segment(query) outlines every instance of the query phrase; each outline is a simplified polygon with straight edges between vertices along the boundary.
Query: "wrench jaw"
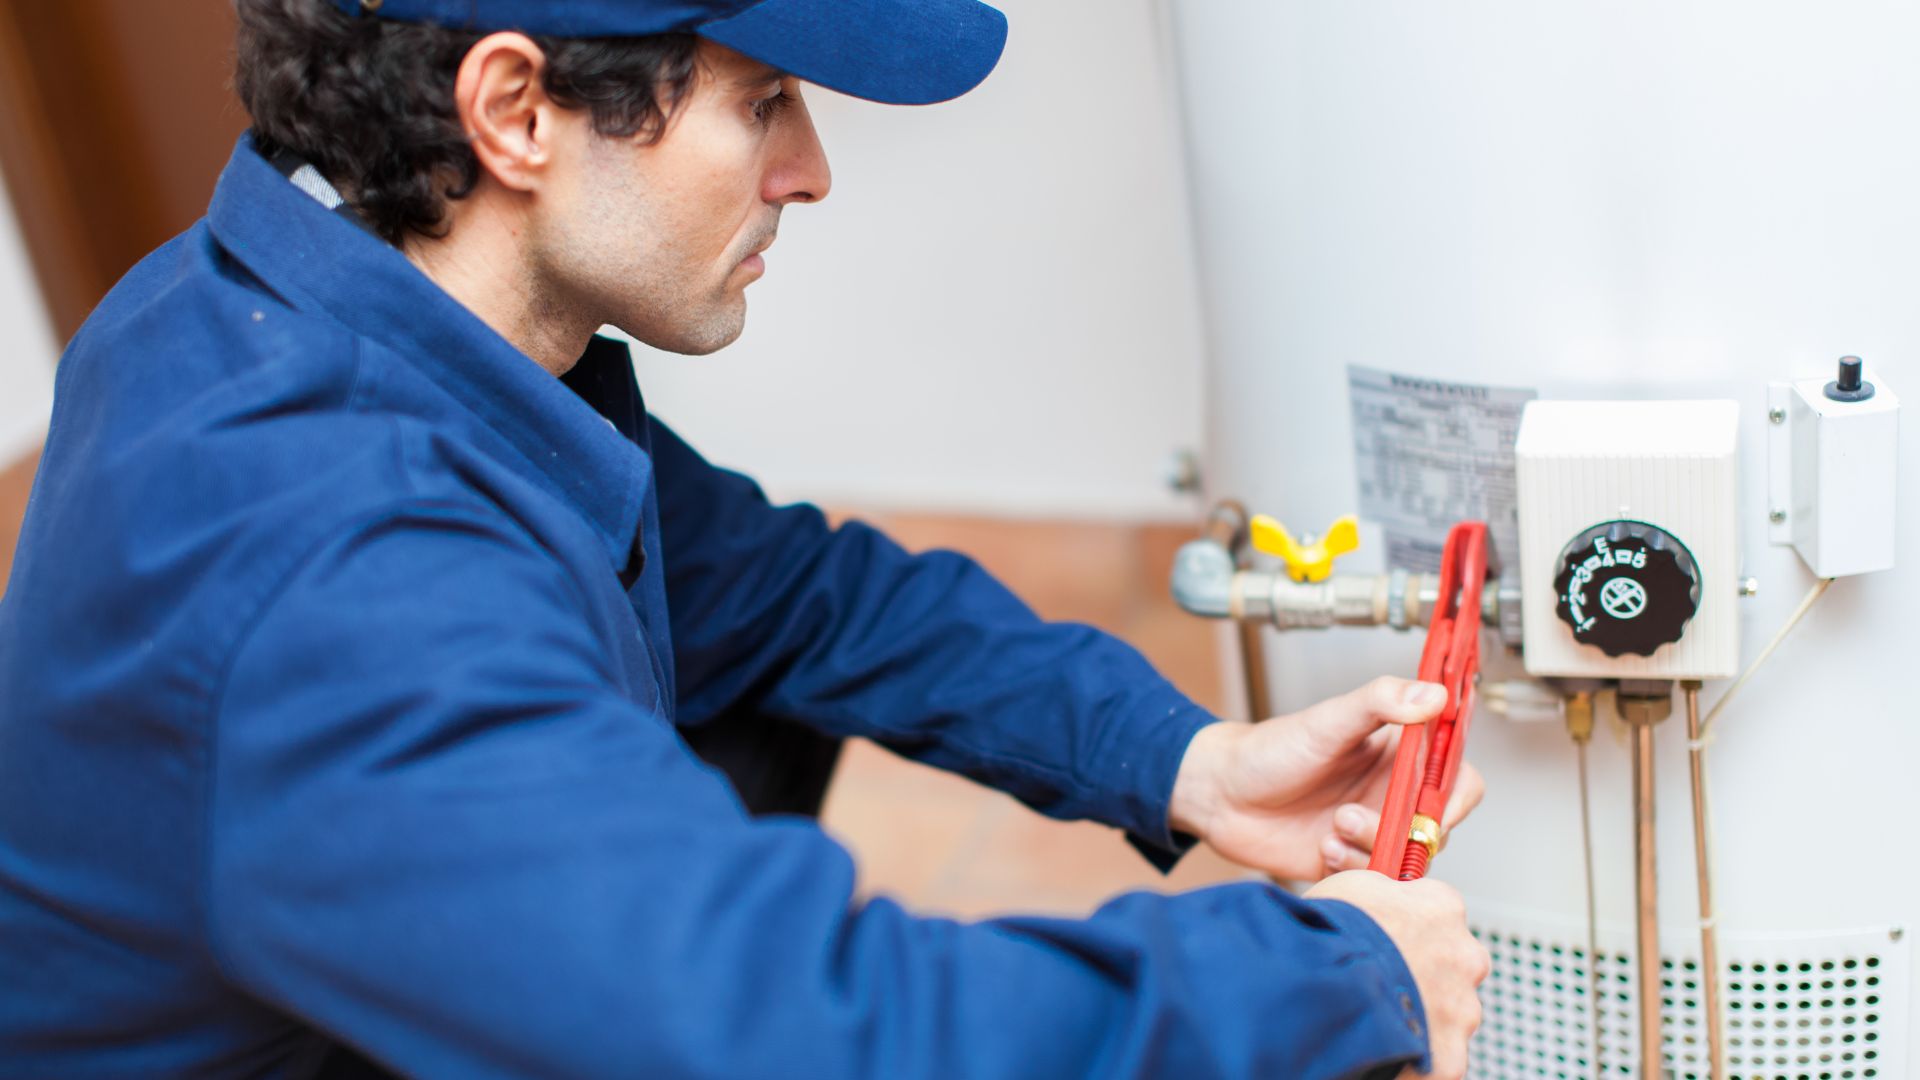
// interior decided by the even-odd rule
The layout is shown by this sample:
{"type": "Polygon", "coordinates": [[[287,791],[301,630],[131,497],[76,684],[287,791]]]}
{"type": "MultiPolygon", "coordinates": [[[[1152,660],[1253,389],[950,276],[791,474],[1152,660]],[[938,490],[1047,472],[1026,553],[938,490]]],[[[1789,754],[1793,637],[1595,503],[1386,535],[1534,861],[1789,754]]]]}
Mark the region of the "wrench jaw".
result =
{"type": "Polygon", "coordinates": [[[1483,591],[1488,571],[1487,527],[1481,522],[1461,522],[1450,531],[1443,551],[1439,594],[1440,606],[1431,621],[1417,677],[1446,686],[1449,701],[1439,716],[1426,723],[1405,728],[1396,752],[1381,820],[1369,866],[1375,871],[1404,881],[1421,878],[1444,841],[1440,825],[1458,775],[1474,702],[1474,682],[1478,670],[1483,591]]]}

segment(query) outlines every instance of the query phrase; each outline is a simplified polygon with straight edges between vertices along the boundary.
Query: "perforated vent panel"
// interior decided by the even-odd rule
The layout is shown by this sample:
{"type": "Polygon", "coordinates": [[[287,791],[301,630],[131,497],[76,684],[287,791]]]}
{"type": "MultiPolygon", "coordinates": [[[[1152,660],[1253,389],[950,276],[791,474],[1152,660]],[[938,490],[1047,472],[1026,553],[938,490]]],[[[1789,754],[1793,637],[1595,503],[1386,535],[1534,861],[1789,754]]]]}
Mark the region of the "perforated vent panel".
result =
{"type": "MultiPolygon", "coordinates": [[[[1901,933],[1884,929],[1843,934],[1722,936],[1728,1075],[1736,1080],[1856,1080],[1907,1077],[1908,949],[1901,933]]],[[[1471,1075],[1477,1078],[1551,1078],[1632,1077],[1638,1073],[1637,991],[1628,936],[1611,927],[1600,934],[1598,1068],[1585,925],[1498,915],[1477,904],[1474,931],[1492,955],[1494,968],[1482,992],[1484,1020],[1473,1047],[1471,1075]]],[[[1680,949],[1672,934],[1663,936],[1663,1057],[1668,1075],[1679,1080],[1706,1080],[1709,1075],[1698,952],[1680,949]]]]}

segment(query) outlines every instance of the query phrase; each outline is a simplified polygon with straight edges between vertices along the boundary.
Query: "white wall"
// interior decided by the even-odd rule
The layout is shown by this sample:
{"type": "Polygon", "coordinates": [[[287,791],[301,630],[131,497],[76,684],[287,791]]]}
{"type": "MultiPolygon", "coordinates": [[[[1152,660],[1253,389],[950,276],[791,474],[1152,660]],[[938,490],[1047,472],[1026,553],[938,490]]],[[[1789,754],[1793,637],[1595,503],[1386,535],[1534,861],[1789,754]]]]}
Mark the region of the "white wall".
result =
{"type": "Polygon", "coordinates": [[[53,367],[59,350],[3,184],[0,180],[0,468],[6,467],[43,441],[51,405],[53,367]]]}
{"type": "Polygon", "coordinates": [[[834,504],[1038,515],[1157,518],[1191,513],[1162,480],[1169,454],[1200,443],[1201,345],[1170,69],[1156,0],[1002,0],[1012,28],[1004,59],[983,87],[955,102],[924,108],[881,107],[809,88],[809,101],[833,166],[833,194],[818,206],[789,207],[765,278],[749,288],[749,325],[740,343],[708,359],[640,351],[639,375],[651,407],[712,458],[758,476],[776,498],[805,498],[834,504]]]}

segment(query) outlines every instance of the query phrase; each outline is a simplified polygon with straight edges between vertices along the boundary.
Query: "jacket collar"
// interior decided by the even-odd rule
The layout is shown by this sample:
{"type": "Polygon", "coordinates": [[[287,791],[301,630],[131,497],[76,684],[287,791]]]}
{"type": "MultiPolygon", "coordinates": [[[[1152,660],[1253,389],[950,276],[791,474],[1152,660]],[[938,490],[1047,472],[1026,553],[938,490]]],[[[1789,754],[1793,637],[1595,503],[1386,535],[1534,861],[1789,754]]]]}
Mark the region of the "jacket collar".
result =
{"type": "MultiPolygon", "coordinates": [[[[583,400],[427,278],[396,249],[323,206],[292,183],[254,149],[250,135],[243,135],[219,180],[208,213],[208,225],[218,242],[290,305],[303,312],[329,318],[399,354],[514,446],[521,459],[507,464],[576,507],[601,536],[616,570],[625,568],[633,552],[651,469],[650,458],[583,400]]],[[[584,362],[619,362],[605,348],[593,348],[584,362]]]]}

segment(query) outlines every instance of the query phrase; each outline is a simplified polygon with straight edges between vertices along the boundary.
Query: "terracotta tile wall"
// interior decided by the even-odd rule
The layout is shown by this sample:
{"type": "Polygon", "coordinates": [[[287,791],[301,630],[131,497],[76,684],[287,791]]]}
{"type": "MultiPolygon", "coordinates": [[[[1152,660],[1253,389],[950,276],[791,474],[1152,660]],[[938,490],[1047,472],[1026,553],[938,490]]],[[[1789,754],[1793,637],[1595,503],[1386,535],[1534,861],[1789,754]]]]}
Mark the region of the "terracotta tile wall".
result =
{"type": "Polygon", "coordinates": [[[16,545],[17,537],[39,455],[34,453],[9,465],[0,468],[0,594],[4,593],[16,545]]]}

